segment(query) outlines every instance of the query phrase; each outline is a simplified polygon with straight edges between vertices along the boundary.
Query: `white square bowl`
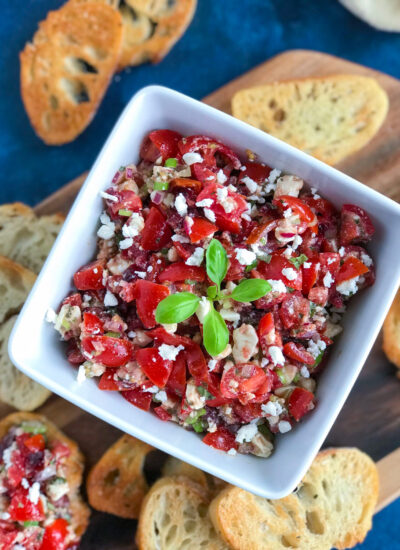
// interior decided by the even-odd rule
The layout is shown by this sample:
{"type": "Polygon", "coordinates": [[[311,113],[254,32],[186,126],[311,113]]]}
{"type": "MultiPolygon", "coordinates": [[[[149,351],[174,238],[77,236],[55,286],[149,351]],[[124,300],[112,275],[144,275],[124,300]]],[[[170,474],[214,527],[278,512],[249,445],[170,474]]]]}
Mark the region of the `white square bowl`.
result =
{"type": "Polygon", "coordinates": [[[60,234],[14,328],[9,345],[9,353],[14,363],[30,377],[81,408],[124,431],[235,485],[266,498],[281,498],[294,490],[316,455],[342,407],[367,357],[398,286],[400,277],[400,205],[329,166],[274,138],[230,116],[183,95],[162,87],[150,86],[137,93],[124,110],[99,155],[71,210],[60,234]],[[317,391],[318,407],[289,433],[277,437],[275,452],[269,459],[262,459],[248,455],[230,456],[205,445],[197,434],[187,431],[173,423],[164,423],[154,415],[134,407],[117,393],[99,391],[93,379],[79,386],[76,381],[76,371],[66,360],[64,348],[52,326],[44,321],[47,308],[57,309],[63,298],[71,289],[73,272],[94,257],[96,248],[96,230],[103,203],[98,191],[105,189],[119,166],[137,161],[140,144],[146,133],[157,128],[171,128],[185,135],[204,134],[218,138],[241,154],[249,148],[270,166],[296,174],[321,191],[322,195],[339,207],[345,203],[354,203],[365,209],[371,216],[377,232],[369,247],[376,264],[376,282],[374,286],[360,293],[352,301],[345,316],[343,333],[334,345],[327,365],[319,380],[317,391]]]}

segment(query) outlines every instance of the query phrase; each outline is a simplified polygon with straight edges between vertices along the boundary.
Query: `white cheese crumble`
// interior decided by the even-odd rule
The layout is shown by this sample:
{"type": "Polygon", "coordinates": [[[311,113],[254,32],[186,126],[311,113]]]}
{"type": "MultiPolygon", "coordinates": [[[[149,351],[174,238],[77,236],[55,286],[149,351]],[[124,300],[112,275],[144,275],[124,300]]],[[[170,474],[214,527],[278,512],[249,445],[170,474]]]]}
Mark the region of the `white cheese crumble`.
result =
{"type": "Polygon", "coordinates": [[[113,202],[118,202],[119,198],[115,196],[103,191],[100,191],[99,193],[102,198],[109,200],[113,202]]]}
{"type": "Polygon", "coordinates": [[[287,421],[282,420],[282,421],[279,422],[278,425],[279,432],[283,434],[288,432],[292,429],[291,424],[287,421]]]}
{"type": "Polygon", "coordinates": [[[199,207],[210,207],[213,203],[214,202],[213,199],[206,198],[206,199],[201,200],[203,201],[196,202],[196,206],[199,207]]]}
{"type": "Polygon", "coordinates": [[[26,478],[24,478],[21,480],[21,484],[23,488],[27,489],[29,488],[29,484],[26,478]]]}
{"type": "Polygon", "coordinates": [[[193,266],[200,266],[203,261],[205,252],[203,248],[197,246],[193,253],[185,262],[186,265],[193,266]]]}
{"type": "Polygon", "coordinates": [[[131,237],[135,237],[140,234],[144,227],[144,218],[138,213],[133,213],[128,220],[123,226],[122,231],[123,236],[127,238],[131,237]]]}
{"type": "Polygon", "coordinates": [[[77,379],[76,379],[78,384],[82,384],[86,379],[86,372],[84,364],[81,364],[79,367],[77,375],[77,379]]]}
{"type": "Polygon", "coordinates": [[[330,288],[334,280],[330,272],[328,270],[323,279],[323,283],[326,288],[330,288]]]}
{"type": "Polygon", "coordinates": [[[354,277],[350,279],[345,281],[344,281],[338,285],[337,284],[336,290],[340,293],[346,296],[349,296],[356,293],[358,289],[357,284],[359,277],[354,277]]]}
{"type": "Polygon", "coordinates": [[[281,348],[277,346],[270,346],[268,349],[269,354],[274,365],[284,365],[285,361],[281,348]]]}
{"type": "Polygon", "coordinates": [[[287,291],[286,287],[282,280],[274,280],[268,279],[267,282],[270,283],[270,284],[272,288],[272,292],[282,293],[286,293],[287,291]]]}
{"type": "Polygon", "coordinates": [[[186,216],[188,209],[185,197],[181,192],[176,198],[175,201],[175,207],[180,216],[186,216]]]}
{"type": "Polygon", "coordinates": [[[195,163],[202,163],[203,161],[203,159],[199,153],[185,153],[182,157],[185,163],[186,164],[190,166],[191,165],[195,163]]]}
{"type": "Polygon", "coordinates": [[[367,254],[363,252],[361,254],[361,260],[364,264],[366,267],[370,267],[373,263],[373,262],[370,256],[367,254]]]}
{"type": "Polygon", "coordinates": [[[281,173],[281,170],[275,169],[273,169],[270,173],[268,179],[269,184],[275,184],[276,181],[279,176],[280,178],[281,173]]]}
{"type": "Polygon", "coordinates": [[[236,258],[241,265],[246,265],[244,266],[251,265],[256,259],[256,254],[252,251],[247,250],[243,248],[236,248],[235,251],[236,258]]]}
{"type": "Polygon", "coordinates": [[[238,443],[251,442],[254,436],[258,433],[258,429],[256,424],[249,424],[241,427],[238,431],[235,439],[238,443]]]}
{"type": "Polygon", "coordinates": [[[249,361],[258,351],[258,336],[253,326],[249,324],[242,324],[240,327],[234,330],[232,335],[234,343],[232,353],[236,363],[244,363],[249,361]]]}
{"type": "Polygon", "coordinates": [[[107,289],[104,299],[104,305],[107,307],[113,307],[117,305],[118,305],[118,301],[116,297],[108,290],[107,289]]]}
{"type": "Polygon", "coordinates": [[[213,359],[212,359],[208,361],[208,368],[211,373],[215,368],[218,362],[217,360],[213,359]]]}
{"type": "Polygon", "coordinates": [[[133,239],[131,238],[127,238],[122,240],[119,242],[119,248],[122,250],[130,248],[133,244],[133,239]]]}
{"type": "Polygon", "coordinates": [[[214,212],[208,208],[204,208],[204,214],[207,219],[213,223],[215,223],[216,219],[216,216],[214,212]]]}
{"type": "Polygon", "coordinates": [[[228,188],[224,187],[222,188],[218,188],[217,191],[217,198],[219,202],[222,202],[226,200],[228,196],[228,188]]]}
{"type": "Polygon", "coordinates": [[[45,319],[47,323],[48,322],[53,324],[55,323],[57,319],[57,315],[55,311],[51,308],[49,308],[46,313],[45,319]]]}
{"type": "Polygon", "coordinates": [[[217,174],[217,181],[219,184],[223,184],[227,181],[227,177],[222,170],[223,169],[220,169],[217,174]]]}
{"type": "Polygon", "coordinates": [[[138,271],[133,272],[140,278],[144,279],[146,276],[146,272],[138,271]]]}
{"type": "Polygon", "coordinates": [[[292,245],[292,249],[295,250],[298,248],[303,241],[302,237],[301,237],[298,235],[296,235],[293,240],[292,245]]]}
{"type": "Polygon", "coordinates": [[[175,242],[185,243],[189,243],[190,241],[188,237],[182,235],[176,234],[172,236],[171,240],[175,242]]]}
{"type": "Polygon", "coordinates": [[[241,319],[240,314],[232,310],[226,309],[221,309],[219,313],[224,320],[232,322],[237,322],[241,319]]]}
{"type": "Polygon", "coordinates": [[[286,268],[282,269],[282,275],[286,277],[289,281],[292,281],[296,279],[297,277],[297,272],[295,269],[288,267],[290,268],[286,268]]]}
{"type": "Polygon", "coordinates": [[[109,224],[105,225],[101,225],[97,232],[97,236],[105,240],[109,240],[110,239],[114,236],[115,232],[115,224],[111,222],[109,224]]]}
{"type": "Polygon", "coordinates": [[[233,448],[232,448],[228,450],[227,453],[229,455],[233,456],[237,454],[237,451],[233,448]]]}
{"type": "Polygon", "coordinates": [[[32,486],[30,488],[28,494],[28,500],[29,500],[35,505],[37,505],[39,500],[40,492],[40,486],[39,482],[34,482],[32,486]]]}
{"type": "Polygon", "coordinates": [[[177,356],[181,350],[185,348],[181,345],[180,345],[176,347],[172,345],[163,344],[159,347],[158,352],[162,359],[166,360],[175,361],[177,356]]]}
{"type": "Polygon", "coordinates": [[[154,398],[158,401],[162,403],[166,402],[168,398],[166,392],[163,390],[159,390],[154,396],[154,398]]]}
{"type": "Polygon", "coordinates": [[[343,246],[338,250],[340,251],[338,251],[340,256],[343,257],[345,253],[345,250],[343,246]]]}
{"type": "Polygon", "coordinates": [[[311,268],[312,263],[310,262],[304,262],[303,264],[303,268],[307,269],[311,268]]]}
{"type": "Polygon", "coordinates": [[[311,340],[308,345],[307,350],[314,358],[318,357],[320,353],[326,349],[326,345],[324,341],[323,340],[319,340],[315,342],[311,340]]]}
{"type": "Polygon", "coordinates": [[[255,193],[257,190],[258,186],[256,182],[252,179],[250,177],[246,176],[247,177],[242,178],[241,182],[245,184],[248,189],[250,193],[255,193]]]}
{"type": "Polygon", "coordinates": [[[309,378],[310,376],[309,370],[304,366],[302,366],[300,370],[300,374],[305,378],[309,378]]]}
{"type": "Polygon", "coordinates": [[[276,401],[268,401],[268,403],[264,404],[261,405],[261,410],[265,413],[271,416],[278,416],[282,413],[283,409],[280,403],[276,401]]]}

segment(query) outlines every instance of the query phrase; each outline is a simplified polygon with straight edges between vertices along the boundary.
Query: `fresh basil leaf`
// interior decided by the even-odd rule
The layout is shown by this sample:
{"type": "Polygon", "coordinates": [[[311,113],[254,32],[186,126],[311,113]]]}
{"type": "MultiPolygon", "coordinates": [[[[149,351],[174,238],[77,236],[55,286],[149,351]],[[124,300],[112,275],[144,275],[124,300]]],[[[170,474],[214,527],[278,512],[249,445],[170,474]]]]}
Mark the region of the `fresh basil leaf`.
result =
{"type": "Polygon", "coordinates": [[[25,528],[34,526],[38,526],[39,524],[39,522],[37,521],[28,520],[23,522],[23,525],[25,528]]]}
{"type": "Polygon", "coordinates": [[[314,302],[310,301],[310,317],[313,317],[316,311],[316,304],[314,302]]]}
{"type": "Polygon", "coordinates": [[[176,293],[169,296],[160,302],[157,307],[155,316],[157,323],[169,324],[182,322],[194,314],[198,306],[200,299],[198,296],[189,292],[182,292],[180,293],[176,293]]]}
{"type": "Polygon", "coordinates": [[[250,272],[251,270],[256,268],[258,264],[258,262],[256,259],[253,263],[247,266],[246,266],[245,270],[246,272],[250,272]]]}
{"type": "Polygon", "coordinates": [[[224,320],[218,312],[212,307],[209,313],[205,317],[203,325],[203,344],[208,353],[212,356],[216,356],[225,349],[229,342],[229,332],[224,320]]]}
{"type": "Polygon", "coordinates": [[[215,299],[217,295],[217,287],[215,286],[211,286],[207,288],[207,294],[208,298],[213,299],[215,299]]]}
{"type": "Polygon", "coordinates": [[[235,300],[239,302],[248,302],[256,300],[264,296],[268,292],[272,291],[272,288],[269,282],[265,280],[261,279],[244,279],[239,285],[235,287],[230,297],[235,300]]]}
{"type": "Polygon", "coordinates": [[[289,258],[289,261],[298,269],[300,268],[302,264],[308,260],[308,258],[305,254],[301,254],[301,255],[297,257],[293,257],[289,258]]]}
{"type": "Polygon", "coordinates": [[[193,416],[190,415],[186,418],[185,423],[190,425],[193,424],[199,420],[201,416],[205,415],[206,413],[206,409],[204,408],[201,409],[194,412],[193,416]]]}
{"type": "Polygon", "coordinates": [[[205,428],[201,419],[191,425],[196,433],[200,433],[204,432],[205,428]]]}
{"type": "Polygon", "coordinates": [[[313,364],[311,368],[314,368],[319,365],[322,360],[322,359],[324,355],[324,351],[322,350],[317,357],[314,364],[313,364]]]}
{"type": "Polygon", "coordinates": [[[228,266],[228,260],[226,251],[221,243],[217,239],[212,239],[207,249],[206,254],[206,267],[207,273],[210,279],[219,286],[223,280],[227,272],[228,266]]]}

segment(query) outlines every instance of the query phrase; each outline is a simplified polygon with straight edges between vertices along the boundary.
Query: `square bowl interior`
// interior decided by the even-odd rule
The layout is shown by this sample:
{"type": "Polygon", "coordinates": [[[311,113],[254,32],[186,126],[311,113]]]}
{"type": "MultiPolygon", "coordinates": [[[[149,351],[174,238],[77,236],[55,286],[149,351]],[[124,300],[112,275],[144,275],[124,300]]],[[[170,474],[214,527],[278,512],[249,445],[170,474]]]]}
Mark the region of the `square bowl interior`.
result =
{"type": "Polygon", "coordinates": [[[291,492],[300,481],[323,442],[351,389],[375,339],[399,282],[400,258],[396,252],[400,235],[400,207],[392,201],[347,176],[292,147],[217,110],[165,88],[150,86],[135,95],[123,112],[101,152],[73,206],[49,257],[18,319],[10,339],[9,351],[13,361],[22,371],[54,392],[114,426],[233,484],[266,498],[280,498],[291,492]],[[138,161],[138,153],[142,139],[150,131],[157,128],[171,128],[185,135],[206,134],[222,140],[245,158],[244,151],[249,148],[270,166],[298,175],[337,206],[347,203],[355,203],[368,211],[376,228],[375,237],[368,248],[376,264],[376,285],[354,297],[344,317],[344,330],[333,346],[327,366],[320,378],[317,388],[318,407],[289,433],[277,437],[275,452],[268,460],[246,455],[231,456],[204,445],[198,435],[170,422],[162,422],[154,415],[136,408],[127,402],[117,393],[99,391],[94,379],[78,385],[75,371],[66,360],[64,346],[59,340],[52,326],[44,321],[48,307],[57,309],[65,295],[70,292],[73,273],[95,256],[98,217],[102,209],[102,200],[98,192],[107,188],[118,166],[138,161]]]}

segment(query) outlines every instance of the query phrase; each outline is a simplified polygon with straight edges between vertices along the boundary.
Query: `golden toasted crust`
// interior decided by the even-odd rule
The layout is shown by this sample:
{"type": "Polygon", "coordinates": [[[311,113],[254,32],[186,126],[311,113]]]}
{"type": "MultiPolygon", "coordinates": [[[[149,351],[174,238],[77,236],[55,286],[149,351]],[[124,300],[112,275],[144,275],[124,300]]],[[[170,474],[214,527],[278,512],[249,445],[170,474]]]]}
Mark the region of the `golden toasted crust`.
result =
{"type": "Polygon", "coordinates": [[[97,510],[116,515],[120,517],[136,519],[139,514],[140,507],[143,499],[148,490],[148,486],[143,473],[143,467],[146,456],[154,448],[149,445],[130,436],[124,435],[111,446],[92,469],[89,474],[86,486],[90,505],[97,510]]]}
{"type": "Polygon", "coordinates": [[[70,500],[71,525],[77,536],[81,537],[87,528],[89,522],[90,512],[89,508],[82,500],[79,492],[82,480],[84,465],[84,458],[76,443],[68,437],[43,415],[25,412],[18,412],[9,415],[0,421],[0,438],[7,434],[10,428],[14,426],[18,426],[23,422],[39,422],[45,425],[47,429],[47,437],[50,444],[57,441],[66,445],[70,450],[70,455],[66,458],[64,463],[65,475],[70,488],[69,496],[70,500]]]}
{"type": "Polygon", "coordinates": [[[400,368],[400,291],[398,291],[388,313],[383,326],[383,350],[390,361],[400,368]]]}
{"type": "Polygon", "coordinates": [[[242,90],[236,93],[232,100],[232,111],[234,116],[312,155],[329,164],[335,164],[366,145],[378,131],[387,114],[389,104],[387,94],[374,79],[357,75],[332,75],[327,77],[298,79],[272,83],[242,90]]]}
{"type": "Polygon", "coordinates": [[[39,137],[49,144],[61,144],[71,141],[84,130],[91,120],[105,92],[118,60],[122,38],[122,22],[120,14],[113,8],[105,3],[91,2],[80,4],[73,2],[68,2],[57,11],[49,12],[46,20],[41,23],[32,43],[28,43],[20,54],[21,68],[21,91],[24,104],[32,125],[39,137]]]}
{"type": "Polygon", "coordinates": [[[208,488],[207,476],[203,471],[189,464],[174,457],[169,456],[163,466],[162,471],[162,475],[168,477],[175,476],[184,476],[188,478],[197,483],[206,489],[208,488]]]}

